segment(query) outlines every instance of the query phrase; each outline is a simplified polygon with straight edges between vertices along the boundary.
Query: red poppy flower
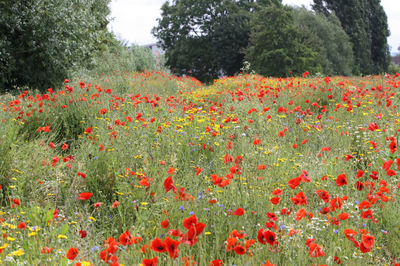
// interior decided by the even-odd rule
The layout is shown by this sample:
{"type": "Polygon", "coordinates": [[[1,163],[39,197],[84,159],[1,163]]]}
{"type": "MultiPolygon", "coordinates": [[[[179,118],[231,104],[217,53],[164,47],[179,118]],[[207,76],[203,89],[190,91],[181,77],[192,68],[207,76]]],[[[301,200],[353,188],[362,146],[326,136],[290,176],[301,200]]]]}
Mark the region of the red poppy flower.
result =
{"type": "Polygon", "coordinates": [[[325,254],[321,247],[318,245],[314,243],[311,243],[309,246],[309,255],[312,257],[318,257],[325,256],[325,254]]]}
{"type": "Polygon", "coordinates": [[[86,178],[86,174],[85,173],[77,172],[77,176],[79,176],[85,179],[86,178]]]}
{"type": "Polygon", "coordinates": [[[259,145],[261,142],[261,140],[256,137],[255,138],[253,142],[254,145],[259,145]]]}
{"type": "Polygon", "coordinates": [[[346,155],[345,156],[345,161],[349,161],[351,159],[355,157],[349,154],[348,154],[346,155]]]}
{"type": "Polygon", "coordinates": [[[214,260],[208,265],[211,266],[219,266],[223,265],[223,261],[221,260],[214,260]]]}
{"type": "Polygon", "coordinates": [[[17,228],[22,229],[23,229],[27,226],[25,225],[26,223],[26,222],[22,222],[18,224],[17,228]]]}
{"type": "Polygon", "coordinates": [[[356,177],[359,178],[363,177],[365,171],[358,170],[357,175],[356,177]]]}
{"type": "Polygon", "coordinates": [[[265,232],[263,228],[261,228],[258,232],[257,238],[258,242],[264,245],[267,243],[267,242],[264,235],[265,232]]]}
{"type": "Polygon", "coordinates": [[[50,252],[54,249],[53,248],[49,249],[51,248],[45,247],[41,249],[41,253],[48,253],[46,254],[52,253],[50,252]]]}
{"type": "Polygon", "coordinates": [[[272,198],[271,197],[270,202],[275,205],[279,204],[280,198],[278,197],[273,197],[275,198],[272,198]]]}
{"type": "Polygon", "coordinates": [[[380,128],[379,127],[376,123],[370,123],[368,129],[371,131],[373,131],[380,128]]]}
{"type": "Polygon", "coordinates": [[[387,160],[389,161],[385,161],[382,166],[382,169],[386,171],[388,171],[393,163],[393,161],[391,160],[387,160]]]}
{"type": "Polygon", "coordinates": [[[263,170],[267,168],[267,166],[263,164],[262,164],[258,166],[257,165],[257,170],[263,170]]]}
{"type": "Polygon", "coordinates": [[[271,193],[277,196],[283,195],[282,194],[282,190],[279,188],[276,189],[271,193]]]}
{"type": "Polygon", "coordinates": [[[345,174],[341,174],[337,177],[336,181],[336,185],[339,186],[347,185],[347,178],[345,174]]]}
{"type": "Polygon", "coordinates": [[[141,180],[140,179],[139,184],[142,186],[149,187],[150,185],[150,184],[147,178],[145,178],[141,180]]]}
{"type": "Polygon", "coordinates": [[[374,238],[374,236],[366,235],[363,234],[362,237],[362,242],[366,248],[372,248],[373,245],[375,241],[374,238]]]}
{"type": "Polygon", "coordinates": [[[226,249],[228,251],[230,251],[237,245],[238,239],[234,237],[230,237],[226,240],[227,244],[226,249]]]}
{"type": "Polygon", "coordinates": [[[129,231],[126,231],[120,235],[119,240],[120,243],[125,246],[130,245],[134,244],[133,243],[133,238],[129,231]]]}
{"type": "Polygon", "coordinates": [[[275,214],[275,213],[268,212],[267,214],[266,212],[266,215],[269,219],[270,220],[274,222],[278,220],[278,219],[275,214]]]}
{"type": "Polygon", "coordinates": [[[301,209],[296,213],[295,220],[298,221],[300,220],[307,215],[307,213],[305,209],[303,208],[301,209]]]}
{"type": "Polygon", "coordinates": [[[167,227],[168,229],[169,223],[168,219],[165,220],[160,223],[162,228],[166,229],[167,227]]]}
{"type": "Polygon", "coordinates": [[[321,199],[326,203],[328,203],[330,198],[330,196],[328,192],[324,190],[317,190],[316,193],[320,199],[321,199]]]}
{"type": "Polygon", "coordinates": [[[360,216],[362,217],[360,218],[367,219],[374,219],[372,210],[369,210],[362,212],[360,216]]]}
{"type": "Polygon", "coordinates": [[[272,247],[275,243],[276,237],[276,234],[273,232],[269,230],[268,230],[264,232],[264,236],[266,243],[269,243],[272,247]]]}
{"type": "Polygon", "coordinates": [[[373,180],[377,180],[378,178],[378,172],[376,171],[371,171],[371,175],[370,176],[373,180]]]}
{"type": "Polygon", "coordinates": [[[304,139],[301,143],[302,145],[307,143],[308,141],[308,139],[304,139]]]}
{"type": "Polygon", "coordinates": [[[173,185],[173,181],[171,176],[167,177],[164,181],[164,186],[166,193],[170,190],[172,189],[174,193],[176,193],[176,189],[173,185]]]}
{"type": "Polygon", "coordinates": [[[162,253],[167,251],[166,245],[157,237],[157,238],[151,241],[150,244],[150,249],[151,249],[156,252],[162,253]]]}
{"type": "Polygon", "coordinates": [[[81,194],[80,192],[80,196],[76,199],[82,199],[80,200],[84,201],[88,200],[92,197],[93,193],[86,192],[82,192],[81,194]]]}
{"type": "Polygon", "coordinates": [[[292,187],[290,188],[295,189],[299,184],[300,186],[301,181],[301,177],[295,177],[297,178],[290,179],[288,182],[289,187],[292,187]]]}
{"type": "Polygon", "coordinates": [[[143,266],[157,266],[158,261],[157,257],[155,257],[151,259],[143,259],[142,262],[143,266]]]}
{"type": "Polygon", "coordinates": [[[229,235],[229,237],[234,237],[239,239],[243,239],[247,234],[245,233],[241,230],[238,232],[235,228],[229,235]]]}
{"type": "Polygon", "coordinates": [[[397,150],[397,145],[395,141],[394,140],[389,144],[389,148],[392,153],[396,152],[397,150]]]}
{"type": "Polygon", "coordinates": [[[69,260],[74,260],[79,253],[78,249],[71,247],[67,252],[66,256],[68,259],[69,260]]]}
{"type": "Polygon", "coordinates": [[[175,173],[175,169],[171,167],[169,167],[169,170],[168,168],[167,173],[172,175],[173,174],[175,173]]]}
{"type": "Polygon", "coordinates": [[[20,206],[20,200],[18,199],[13,199],[13,203],[19,206],[20,206]]]}
{"type": "Polygon", "coordinates": [[[397,174],[396,171],[395,171],[391,169],[390,169],[386,172],[387,176],[395,176],[397,174]]]}
{"type": "Polygon", "coordinates": [[[360,251],[361,253],[365,253],[370,252],[371,249],[364,246],[366,245],[362,242],[361,243],[359,246],[360,247],[360,251]]]}
{"type": "Polygon", "coordinates": [[[294,196],[296,197],[291,198],[292,202],[296,205],[301,206],[299,205],[304,206],[308,204],[307,200],[307,196],[306,198],[303,192],[299,192],[299,193],[294,196]]]}
{"type": "Polygon", "coordinates": [[[243,208],[237,208],[234,213],[234,215],[239,216],[240,216],[244,215],[245,211],[244,212],[243,208]]]}
{"type": "Polygon", "coordinates": [[[338,219],[341,220],[346,220],[350,218],[350,215],[347,213],[341,213],[338,215],[338,219]]]}
{"type": "Polygon", "coordinates": [[[270,262],[269,261],[268,259],[266,263],[267,264],[263,264],[260,266],[277,266],[275,265],[270,262]]]}
{"type": "Polygon", "coordinates": [[[355,187],[358,191],[362,191],[364,188],[364,184],[362,182],[358,181],[357,181],[355,185],[355,187]]]}
{"type": "Polygon", "coordinates": [[[104,203],[98,202],[96,203],[94,203],[93,207],[98,208],[99,207],[104,203]]]}
{"type": "Polygon", "coordinates": [[[184,218],[183,224],[184,228],[186,228],[188,230],[196,224],[198,223],[198,219],[196,218],[196,214],[193,214],[193,215],[185,219],[184,218]]]}
{"type": "Polygon", "coordinates": [[[350,229],[345,229],[344,232],[345,235],[348,239],[353,237],[358,234],[357,231],[350,229]]]}
{"type": "Polygon", "coordinates": [[[234,250],[236,254],[240,255],[244,255],[246,253],[246,249],[242,246],[240,245],[238,245],[234,247],[233,250],[234,250]]]}
{"type": "Polygon", "coordinates": [[[343,204],[341,198],[339,197],[335,197],[337,198],[333,198],[330,202],[331,211],[335,211],[337,209],[341,209],[343,204]]]}
{"type": "Polygon", "coordinates": [[[199,167],[196,167],[196,174],[194,175],[198,176],[202,171],[203,170],[199,167]]]}
{"type": "Polygon", "coordinates": [[[80,230],[79,233],[80,238],[85,238],[87,236],[87,232],[85,231],[80,230]]]}
{"type": "Polygon", "coordinates": [[[181,242],[173,240],[169,237],[166,237],[164,241],[164,243],[169,254],[170,258],[172,258],[174,259],[178,257],[178,254],[179,250],[177,249],[181,242]]]}
{"type": "Polygon", "coordinates": [[[106,251],[107,254],[115,254],[115,253],[118,249],[118,245],[120,244],[115,238],[109,237],[108,236],[107,240],[103,241],[105,242],[105,245],[103,245],[107,248],[106,251]]]}

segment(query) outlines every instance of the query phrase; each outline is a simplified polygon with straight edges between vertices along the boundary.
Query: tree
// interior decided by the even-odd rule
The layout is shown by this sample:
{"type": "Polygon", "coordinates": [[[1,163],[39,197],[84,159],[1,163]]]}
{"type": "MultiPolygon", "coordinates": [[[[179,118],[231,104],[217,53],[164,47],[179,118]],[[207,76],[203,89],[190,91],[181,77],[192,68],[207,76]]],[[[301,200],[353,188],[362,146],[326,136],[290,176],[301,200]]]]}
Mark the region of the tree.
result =
{"type": "Polygon", "coordinates": [[[344,30],[348,34],[353,45],[356,66],[358,66],[362,74],[366,74],[381,73],[387,71],[390,61],[389,47],[387,42],[387,38],[390,34],[387,21],[387,17],[379,0],[314,0],[313,9],[317,12],[321,13],[328,17],[333,13],[338,17],[344,30]]]}
{"type": "Polygon", "coordinates": [[[250,43],[246,52],[246,59],[249,60],[256,73],[268,76],[285,77],[291,72],[297,76],[306,71],[311,73],[322,72],[322,67],[316,63],[317,53],[302,43],[302,34],[297,29],[294,23],[293,15],[289,6],[273,5],[266,8],[259,9],[256,13],[251,23],[250,43]]]}
{"type": "Polygon", "coordinates": [[[76,69],[89,58],[99,44],[99,37],[101,33],[107,31],[106,27],[108,23],[107,17],[110,13],[109,4],[110,0],[31,0],[19,1],[11,0],[0,2],[0,51],[0,90],[10,89],[14,86],[22,86],[27,85],[43,89],[53,85],[65,79],[72,69],[76,69]]]}
{"type": "Polygon", "coordinates": [[[249,40],[251,15],[247,12],[240,12],[225,16],[220,18],[213,27],[213,32],[212,36],[213,42],[213,55],[217,63],[219,69],[227,76],[232,76],[239,72],[240,68],[243,66],[244,54],[244,48],[248,46],[249,40]]]}
{"type": "Polygon", "coordinates": [[[295,24],[298,30],[302,33],[303,37],[302,43],[319,54],[316,58],[316,63],[321,65],[323,69],[323,73],[328,76],[335,75],[343,75],[348,76],[352,74],[354,67],[354,60],[352,46],[348,36],[341,26],[337,17],[333,14],[328,17],[328,18],[318,13],[316,14],[303,7],[294,7],[293,12],[295,24]]]}
{"type": "Polygon", "coordinates": [[[260,1],[248,0],[205,0],[201,1],[193,0],[174,0],[171,4],[167,1],[161,8],[162,12],[161,16],[158,20],[158,26],[153,28],[152,34],[157,37],[162,48],[165,52],[166,62],[176,74],[181,74],[191,75],[202,81],[211,81],[219,76],[222,70],[223,74],[231,75],[241,70],[243,57],[242,50],[247,46],[250,30],[249,23],[252,13],[258,5],[264,6],[272,2],[280,2],[280,0],[264,0],[260,1]]]}

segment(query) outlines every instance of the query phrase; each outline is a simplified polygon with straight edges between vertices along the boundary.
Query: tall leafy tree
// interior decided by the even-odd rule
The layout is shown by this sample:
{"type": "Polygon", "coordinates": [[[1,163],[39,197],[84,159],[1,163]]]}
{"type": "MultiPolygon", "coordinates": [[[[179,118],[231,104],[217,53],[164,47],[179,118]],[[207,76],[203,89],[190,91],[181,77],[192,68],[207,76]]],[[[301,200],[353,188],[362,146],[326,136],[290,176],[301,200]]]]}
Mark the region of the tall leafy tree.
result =
{"type": "Polygon", "coordinates": [[[293,12],[295,24],[297,28],[303,35],[302,40],[303,44],[311,48],[314,52],[318,52],[318,56],[316,58],[316,62],[322,66],[324,75],[343,75],[347,76],[351,75],[354,69],[354,60],[352,46],[348,36],[341,26],[337,17],[332,13],[328,18],[321,14],[310,11],[303,7],[293,7],[293,12]]]}
{"type": "Polygon", "coordinates": [[[389,47],[387,42],[387,38],[390,34],[387,21],[387,17],[379,0],[314,0],[313,9],[317,12],[321,13],[328,17],[333,13],[338,17],[344,30],[348,34],[353,45],[355,63],[363,74],[368,74],[379,73],[387,71],[390,61],[389,47]]]}
{"type": "Polygon", "coordinates": [[[14,86],[20,86],[27,85],[40,88],[45,88],[63,80],[68,74],[71,69],[77,68],[90,57],[100,43],[100,35],[106,31],[110,10],[108,5],[111,0],[27,0],[21,1],[12,0],[0,2],[0,48],[0,90],[10,89],[14,86]]]}
{"type": "Polygon", "coordinates": [[[271,2],[280,2],[280,0],[204,0],[200,1],[194,0],[173,0],[171,4],[168,0],[161,8],[162,12],[161,16],[158,20],[158,26],[153,28],[152,33],[158,39],[161,46],[165,52],[166,60],[166,64],[170,66],[173,71],[179,74],[186,74],[191,75],[203,81],[210,81],[222,73],[224,74],[231,75],[239,71],[242,66],[242,61],[243,57],[242,50],[247,46],[248,42],[250,29],[249,24],[251,14],[255,9],[259,5],[265,6],[271,2]]]}
{"type": "Polygon", "coordinates": [[[293,75],[300,75],[307,70],[311,73],[322,72],[322,68],[316,60],[318,53],[305,45],[302,40],[303,36],[301,32],[295,26],[292,12],[290,7],[281,5],[273,5],[266,8],[262,8],[257,11],[251,23],[250,43],[246,52],[246,57],[250,62],[252,67],[257,73],[268,76],[283,77],[287,76],[291,73],[293,75]]]}

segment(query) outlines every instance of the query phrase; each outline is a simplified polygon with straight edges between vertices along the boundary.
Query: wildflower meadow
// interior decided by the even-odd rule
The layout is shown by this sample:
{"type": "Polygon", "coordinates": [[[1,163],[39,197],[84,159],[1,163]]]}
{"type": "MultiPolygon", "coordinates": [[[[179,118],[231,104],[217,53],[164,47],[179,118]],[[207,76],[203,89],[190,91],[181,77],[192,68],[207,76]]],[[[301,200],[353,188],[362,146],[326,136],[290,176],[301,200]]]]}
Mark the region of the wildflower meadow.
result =
{"type": "Polygon", "coordinates": [[[399,181],[400,159],[399,143],[400,125],[400,75],[357,77],[310,77],[306,71],[302,77],[270,78],[249,74],[215,80],[213,85],[205,85],[192,77],[177,77],[164,72],[148,71],[131,73],[116,71],[108,75],[101,74],[67,79],[56,88],[44,88],[45,92],[22,90],[17,95],[0,95],[0,225],[2,232],[0,239],[0,265],[72,265],[76,266],[103,265],[117,266],[194,265],[265,265],[293,266],[320,265],[400,265],[400,228],[399,181]]]}

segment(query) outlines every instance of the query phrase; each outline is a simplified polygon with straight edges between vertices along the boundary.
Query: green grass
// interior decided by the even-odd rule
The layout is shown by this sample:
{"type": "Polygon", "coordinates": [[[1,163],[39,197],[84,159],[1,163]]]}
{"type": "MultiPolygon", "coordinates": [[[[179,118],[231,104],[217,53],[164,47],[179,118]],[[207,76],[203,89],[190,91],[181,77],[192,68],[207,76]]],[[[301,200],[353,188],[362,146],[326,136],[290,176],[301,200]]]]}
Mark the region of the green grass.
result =
{"type": "MultiPolygon", "coordinates": [[[[184,265],[189,260],[207,266],[214,260],[222,260],[225,265],[264,265],[267,260],[275,265],[335,265],[334,258],[338,257],[344,265],[389,265],[399,254],[398,174],[390,177],[382,167],[383,162],[397,159],[398,151],[390,152],[391,137],[397,144],[400,115],[395,107],[398,103],[400,78],[378,76],[362,78],[333,77],[330,82],[315,78],[266,79],[256,75],[247,75],[220,79],[210,86],[204,86],[193,78],[178,78],[166,73],[152,71],[138,73],[116,72],[111,75],[84,76],[70,81],[73,91],[65,91],[66,83],[47,96],[33,92],[11,98],[0,98],[0,173],[3,237],[0,241],[0,260],[7,265],[80,265],[105,265],[99,256],[101,251],[113,249],[103,241],[112,238],[121,243],[120,235],[128,230],[133,237],[140,237],[142,242],[128,246],[118,245],[114,253],[120,265],[140,265],[145,260],[158,256],[158,265],[184,265]],[[185,235],[190,230],[184,227],[184,220],[194,214],[205,227],[195,244],[189,245],[184,238],[167,234],[169,230],[178,229],[185,235]],[[167,237],[180,242],[176,259],[170,258],[168,252],[140,251],[158,237],[164,241],[167,237]],[[343,233],[346,228],[359,232],[354,238],[359,244],[363,243],[360,229],[365,229],[375,240],[369,252],[362,253],[343,233]],[[331,200],[338,197],[343,198],[343,208],[322,215],[320,209],[331,206],[317,196],[316,191],[322,189],[328,192],[331,200]],[[275,232],[279,246],[262,245],[256,237],[261,228],[275,232]],[[227,250],[227,243],[233,241],[233,230],[245,232],[235,245],[244,247],[244,256],[227,250]],[[374,202],[370,208],[375,219],[362,219],[358,205],[365,200],[374,202]],[[288,181],[301,175],[303,170],[308,172],[312,182],[302,182],[295,190],[288,187],[288,181]],[[306,241],[312,237],[322,249],[325,256],[311,257],[306,241]],[[307,198],[307,205],[295,205],[291,198],[302,191],[307,198]],[[164,181],[170,176],[177,191],[165,192],[164,181]],[[71,263],[65,255],[72,246],[80,252],[71,263]],[[337,187],[335,178],[345,173],[348,185],[337,187]],[[303,207],[312,217],[295,220],[296,214],[303,207]],[[266,229],[267,213],[275,213],[277,220],[266,229]],[[77,199],[83,191],[94,194],[86,201],[77,199]],[[389,191],[376,194],[385,180],[389,191]],[[369,123],[377,123],[380,130],[368,131],[369,123]],[[333,223],[343,213],[349,214],[349,219],[333,223]],[[354,187],[358,180],[365,185],[361,192],[354,187]],[[372,171],[377,171],[379,178],[374,181],[370,176],[372,171]],[[245,213],[239,217],[233,213],[242,207],[245,213]],[[277,196],[272,193],[277,188],[283,189],[282,195],[277,196]],[[358,170],[365,170],[364,177],[356,178],[358,170]],[[275,205],[269,200],[279,196],[280,203],[275,205]],[[50,253],[40,253],[44,247],[53,248],[50,253]],[[280,214],[283,208],[290,210],[290,215],[280,214]],[[162,228],[161,221],[169,221],[168,228],[162,228]],[[88,235],[81,239],[79,231],[85,231],[88,235]],[[246,248],[246,240],[256,240],[246,248]],[[37,131],[47,125],[50,131],[37,131]],[[12,199],[19,199],[21,204],[17,206],[12,199]],[[26,228],[16,228],[25,221],[26,228]],[[292,228],[298,233],[289,237],[292,228]],[[353,155],[352,159],[346,161],[346,155],[353,155]],[[320,151],[325,147],[332,148],[328,151],[320,151]],[[255,138],[262,141],[255,146],[255,138]],[[374,149],[370,141],[378,143],[374,149]]],[[[390,169],[399,171],[395,161],[390,169]]]]}

